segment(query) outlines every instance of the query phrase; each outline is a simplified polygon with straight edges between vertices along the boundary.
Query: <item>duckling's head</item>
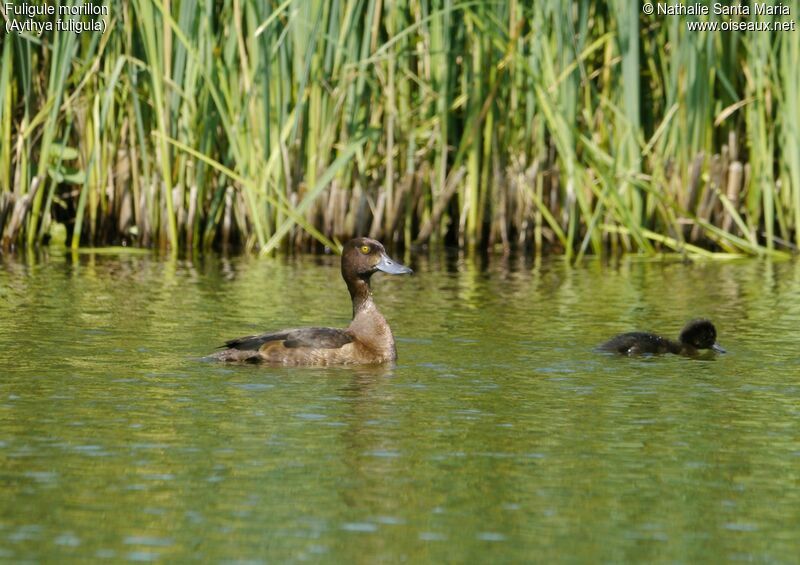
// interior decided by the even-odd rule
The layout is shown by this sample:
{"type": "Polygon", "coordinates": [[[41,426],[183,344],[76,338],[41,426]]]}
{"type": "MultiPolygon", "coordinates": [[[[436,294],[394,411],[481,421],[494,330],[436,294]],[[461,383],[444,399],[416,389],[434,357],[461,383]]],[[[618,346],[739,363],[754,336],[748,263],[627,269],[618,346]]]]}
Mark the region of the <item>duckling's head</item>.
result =
{"type": "Polygon", "coordinates": [[[679,338],[682,344],[691,346],[697,349],[711,349],[722,354],[726,352],[716,341],[716,330],[713,324],[709,320],[703,319],[697,319],[688,322],[681,332],[679,338]]]}
{"type": "Polygon", "coordinates": [[[364,237],[349,240],[343,247],[341,269],[343,278],[349,283],[356,278],[368,282],[371,275],[378,271],[394,275],[414,273],[411,269],[395,261],[388,256],[383,245],[376,240],[364,237]]]}

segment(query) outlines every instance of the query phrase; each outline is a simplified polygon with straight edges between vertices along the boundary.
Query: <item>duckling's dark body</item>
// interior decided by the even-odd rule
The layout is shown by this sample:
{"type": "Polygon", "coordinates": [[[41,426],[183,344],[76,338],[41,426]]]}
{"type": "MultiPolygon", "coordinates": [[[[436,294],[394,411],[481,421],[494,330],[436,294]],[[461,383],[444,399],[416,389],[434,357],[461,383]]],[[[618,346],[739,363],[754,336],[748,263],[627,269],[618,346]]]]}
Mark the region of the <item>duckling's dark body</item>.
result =
{"type": "Polygon", "coordinates": [[[651,354],[662,354],[669,353],[690,356],[697,355],[701,349],[711,349],[718,352],[726,352],[723,348],[716,343],[716,330],[711,321],[701,319],[690,321],[681,332],[677,342],[655,334],[643,332],[632,332],[621,334],[599,346],[599,350],[626,355],[651,354]]]}
{"type": "Polygon", "coordinates": [[[393,334],[386,320],[379,311],[373,300],[369,283],[371,275],[378,271],[394,274],[412,273],[411,269],[391,260],[380,243],[369,238],[357,238],[344,245],[342,257],[342,275],[348,287],[353,305],[353,319],[346,329],[318,327],[290,329],[239,338],[225,342],[226,349],[210,356],[220,361],[263,363],[278,365],[324,365],[384,363],[396,360],[397,356],[393,334]]]}
{"type": "Polygon", "coordinates": [[[630,332],[616,336],[607,342],[600,346],[600,350],[624,354],[634,355],[637,354],[661,354],[668,353],[681,354],[682,345],[664,337],[649,333],[643,332],[630,332]]]}

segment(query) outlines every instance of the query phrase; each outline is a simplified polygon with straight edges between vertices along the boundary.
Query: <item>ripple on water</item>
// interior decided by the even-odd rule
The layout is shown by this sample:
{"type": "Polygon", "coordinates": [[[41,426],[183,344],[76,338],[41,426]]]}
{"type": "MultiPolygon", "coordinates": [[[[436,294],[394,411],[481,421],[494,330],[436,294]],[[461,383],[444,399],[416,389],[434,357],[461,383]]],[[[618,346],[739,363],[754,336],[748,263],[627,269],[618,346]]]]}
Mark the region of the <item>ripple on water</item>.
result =
{"type": "Polygon", "coordinates": [[[58,536],[54,539],[54,543],[57,545],[69,547],[78,547],[81,543],[80,538],[74,534],[70,532],[66,532],[58,536]]]}
{"type": "Polygon", "coordinates": [[[504,534],[496,532],[480,532],[476,534],[476,538],[482,541],[498,542],[504,541],[508,538],[504,534]]]}
{"type": "Polygon", "coordinates": [[[374,457],[385,458],[397,458],[403,456],[399,451],[389,450],[374,450],[372,451],[365,452],[365,455],[374,457]]]}
{"type": "Polygon", "coordinates": [[[259,392],[275,388],[275,384],[263,383],[243,383],[239,384],[232,384],[236,388],[252,392],[259,392]]]}
{"type": "Polygon", "coordinates": [[[142,535],[130,535],[123,538],[123,543],[127,545],[140,545],[150,547],[168,547],[174,544],[174,539],[165,537],[142,535]]]}
{"type": "Polygon", "coordinates": [[[448,538],[448,536],[442,533],[436,532],[431,532],[427,531],[425,532],[421,532],[418,534],[418,538],[423,541],[446,541],[448,538]]]}
{"type": "Polygon", "coordinates": [[[314,413],[300,413],[295,415],[296,417],[303,420],[316,421],[325,420],[328,416],[324,414],[314,413]]]}
{"type": "Polygon", "coordinates": [[[402,525],[406,523],[405,519],[399,517],[389,516],[379,516],[375,518],[375,521],[381,524],[390,525],[402,525]]]}
{"type": "Polygon", "coordinates": [[[727,530],[742,532],[754,532],[760,529],[757,524],[742,522],[731,522],[723,524],[723,528],[727,530]]]}
{"type": "Polygon", "coordinates": [[[378,526],[370,522],[350,522],[342,524],[341,529],[347,531],[351,532],[370,533],[378,531],[378,526]]]}
{"type": "Polygon", "coordinates": [[[130,561],[139,562],[152,562],[157,561],[161,559],[161,554],[156,552],[140,551],[135,551],[126,553],[126,559],[130,561]]]}

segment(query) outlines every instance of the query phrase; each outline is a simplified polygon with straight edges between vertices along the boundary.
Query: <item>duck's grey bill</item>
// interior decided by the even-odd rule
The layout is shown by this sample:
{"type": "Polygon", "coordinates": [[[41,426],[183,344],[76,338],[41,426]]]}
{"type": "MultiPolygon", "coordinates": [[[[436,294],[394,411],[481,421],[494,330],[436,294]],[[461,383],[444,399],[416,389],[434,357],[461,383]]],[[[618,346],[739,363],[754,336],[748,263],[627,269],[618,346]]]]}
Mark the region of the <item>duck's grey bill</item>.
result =
{"type": "Polygon", "coordinates": [[[377,266],[377,269],[388,274],[398,275],[401,274],[409,274],[413,273],[412,269],[401,264],[391,259],[387,255],[383,254],[377,266]]]}

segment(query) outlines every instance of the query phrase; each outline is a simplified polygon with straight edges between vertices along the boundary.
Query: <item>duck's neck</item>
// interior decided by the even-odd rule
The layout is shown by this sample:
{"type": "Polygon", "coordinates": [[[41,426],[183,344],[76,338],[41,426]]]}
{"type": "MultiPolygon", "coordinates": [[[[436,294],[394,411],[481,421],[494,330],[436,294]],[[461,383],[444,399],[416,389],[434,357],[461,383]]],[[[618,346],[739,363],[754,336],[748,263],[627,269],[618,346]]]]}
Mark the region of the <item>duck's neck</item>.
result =
{"type": "Polygon", "coordinates": [[[396,360],[396,349],[393,335],[387,321],[379,311],[373,300],[369,280],[358,279],[346,281],[351,295],[353,310],[353,318],[347,330],[354,335],[358,341],[373,351],[380,354],[384,360],[391,361],[396,360]]]}
{"type": "Polygon", "coordinates": [[[354,278],[349,280],[346,279],[347,286],[351,296],[353,311],[353,319],[355,319],[359,311],[370,306],[374,307],[369,280],[370,279],[354,278]]]}
{"type": "Polygon", "coordinates": [[[680,341],[667,340],[668,345],[670,353],[681,355],[692,355],[696,353],[695,348],[690,345],[684,343],[680,341]]]}

